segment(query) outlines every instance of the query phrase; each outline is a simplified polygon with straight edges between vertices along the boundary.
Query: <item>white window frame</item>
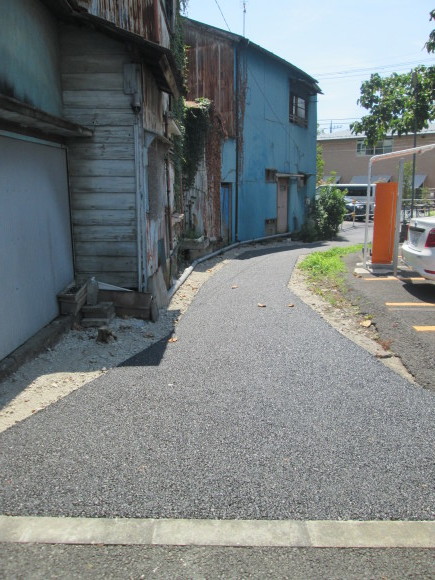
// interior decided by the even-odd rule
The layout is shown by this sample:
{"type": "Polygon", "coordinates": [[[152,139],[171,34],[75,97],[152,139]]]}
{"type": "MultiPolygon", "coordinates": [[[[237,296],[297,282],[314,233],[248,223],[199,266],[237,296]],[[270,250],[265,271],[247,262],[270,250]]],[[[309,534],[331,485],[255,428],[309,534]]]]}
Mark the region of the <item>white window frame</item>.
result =
{"type": "Polygon", "coordinates": [[[357,142],[357,148],[356,152],[357,156],[372,156],[374,155],[391,153],[393,146],[393,137],[388,137],[381,141],[377,142],[374,147],[370,147],[366,144],[364,139],[359,139],[357,142]]]}

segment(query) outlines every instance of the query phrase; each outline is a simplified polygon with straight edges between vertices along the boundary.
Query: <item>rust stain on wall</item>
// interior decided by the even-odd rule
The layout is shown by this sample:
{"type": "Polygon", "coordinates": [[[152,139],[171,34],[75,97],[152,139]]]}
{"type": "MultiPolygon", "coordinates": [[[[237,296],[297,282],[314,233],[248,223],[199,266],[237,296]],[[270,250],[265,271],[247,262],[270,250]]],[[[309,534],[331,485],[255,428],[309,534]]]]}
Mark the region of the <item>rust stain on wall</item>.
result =
{"type": "Polygon", "coordinates": [[[218,116],[212,108],[210,122],[210,128],[205,150],[205,158],[207,171],[208,187],[208,196],[210,200],[209,226],[210,237],[220,238],[221,231],[220,214],[221,216],[220,208],[221,169],[222,149],[222,143],[224,135],[223,123],[219,115],[218,116]]]}
{"type": "Polygon", "coordinates": [[[209,33],[205,36],[199,31],[195,31],[185,26],[185,43],[188,47],[187,53],[188,59],[187,100],[205,97],[213,101],[215,109],[222,120],[224,129],[228,137],[235,137],[234,97],[235,92],[234,81],[234,50],[231,42],[214,36],[209,33]]]}
{"type": "Polygon", "coordinates": [[[160,38],[159,13],[159,0],[78,0],[79,6],[83,8],[91,14],[109,21],[121,28],[139,35],[148,40],[155,42],[159,42],[160,38]]]}

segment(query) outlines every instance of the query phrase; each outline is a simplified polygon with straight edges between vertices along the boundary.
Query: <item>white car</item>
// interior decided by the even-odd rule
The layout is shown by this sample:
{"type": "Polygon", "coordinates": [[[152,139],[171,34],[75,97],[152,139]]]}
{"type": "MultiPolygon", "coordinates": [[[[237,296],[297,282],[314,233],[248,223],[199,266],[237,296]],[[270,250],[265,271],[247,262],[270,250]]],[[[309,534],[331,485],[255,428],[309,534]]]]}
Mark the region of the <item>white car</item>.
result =
{"type": "Polygon", "coordinates": [[[421,218],[412,218],[410,221],[407,240],[403,243],[402,250],[402,257],[406,264],[426,279],[435,281],[435,217],[423,217],[421,218]]]}

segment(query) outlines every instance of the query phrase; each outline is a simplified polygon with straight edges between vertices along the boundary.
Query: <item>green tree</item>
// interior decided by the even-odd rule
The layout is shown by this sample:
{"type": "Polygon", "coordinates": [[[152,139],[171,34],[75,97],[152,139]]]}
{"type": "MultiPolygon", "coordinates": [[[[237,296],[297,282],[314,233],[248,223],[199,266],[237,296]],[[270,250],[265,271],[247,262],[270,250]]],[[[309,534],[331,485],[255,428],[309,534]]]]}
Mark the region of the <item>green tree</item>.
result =
{"type": "Polygon", "coordinates": [[[316,184],[318,185],[322,182],[324,174],[324,170],[325,162],[323,158],[323,148],[318,142],[316,150],[316,184]]]}
{"type": "MultiPolygon", "coordinates": [[[[368,81],[363,82],[361,86],[361,96],[357,102],[370,112],[359,121],[352,123],[350,127],[353,133],[365,134],[366,142],[369,146],[375,146],[377,142],[383,140],[388,133],[401,135],[413,132],[419,132],[435,119],[435,66],[427,67],[420,65],[409,73],[401,74],[394,73],[390,76],[382,78],[379,74],[373,74],[368,81]]],[[[435,52],[435,30],[432,30],[425,45],[427,52],[431,53],[435,52]]],[[[431,20],[435,20],[435,8],[429,15],[431,20]]]]}
{"type": "MultiPolygon", "coordinates": [[[[431,30],[433,31],[429,34],[429,38],[425,45],[426,48],[428,53],[432,53],[435,52],[435,30],[431,30]]],[[[430,20],[434,20],[435,22],[435,10],[430,11],[430,20]]]]}
{"type": "Polygon", "coordinates": [[[413,166],[412,162],[409,161],[404,163],[403,184],[403,199],[411,199],[413,190],[412,186],[413,166]]]}
{"type": "Polygon", "coordinates": [[[402,74],[394,73],[390,76],[382,78],[378,73],[371,75],[370,80],[363,82],[361,89],[361,96],[357,103],[369,111],[368,115],[363,116],[361,120],[351,124],[351,132],[365,134],[367,143],[371,146],[375,146],[377,142],[383,140],[388,133],[401,135],[413,132],[419,132],[435,119],[435,67],[427,67],[420,65],[411,72],[402,74]]]}

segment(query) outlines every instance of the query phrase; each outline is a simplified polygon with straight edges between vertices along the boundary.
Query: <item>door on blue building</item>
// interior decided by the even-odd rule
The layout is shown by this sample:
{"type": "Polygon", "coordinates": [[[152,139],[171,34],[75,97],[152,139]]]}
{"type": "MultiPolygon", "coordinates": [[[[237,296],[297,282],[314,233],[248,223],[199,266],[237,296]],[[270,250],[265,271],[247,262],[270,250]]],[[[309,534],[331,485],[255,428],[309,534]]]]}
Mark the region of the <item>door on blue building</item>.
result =
{"type": "Polygon", "coordinates": [[[231,187],[231,183],[221,183],[220,203],[220,207],[221,235],[223,241],[227,243],[231,243],[231,218],[232,214],[231,207],[232,207],[231,200],[232,198],[231,193],[232,189],[231,187]]]}
{"type": "Polygon", "coordinates": [[[284,233],[288,231],[288,203],[289,183],[289,179],[285,178],[279,177],[277,187],[277,233],[284,233]]]}

